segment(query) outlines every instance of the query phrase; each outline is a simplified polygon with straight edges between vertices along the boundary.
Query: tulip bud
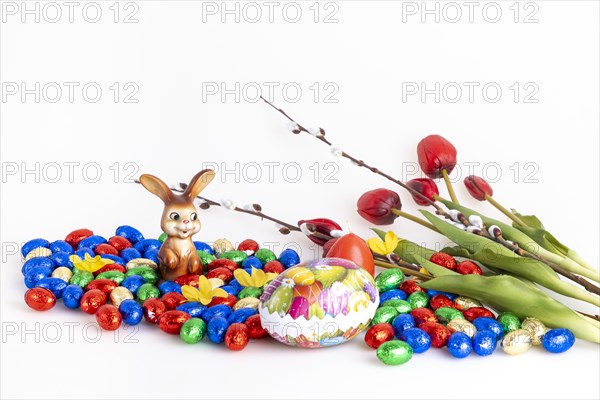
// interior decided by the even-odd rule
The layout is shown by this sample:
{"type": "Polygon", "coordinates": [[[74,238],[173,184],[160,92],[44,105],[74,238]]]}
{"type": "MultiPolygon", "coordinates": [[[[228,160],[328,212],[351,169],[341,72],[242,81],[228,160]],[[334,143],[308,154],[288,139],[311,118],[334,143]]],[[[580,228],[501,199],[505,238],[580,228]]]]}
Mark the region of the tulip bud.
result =
{"type": "Polygon", "coordinates": [[[437,135],[429,135],[418,143],[417,150],[418,160],[422,170],[429,177],[434,179],[443,177],[442,170],[446,170],[449,175],[455,167],[457,162],[457,153],[456,149],[451,143],[441,136],[437,135]]]}
{"type": "Polygon", "coordinates": [[[486,200],[486,195],[491,197],[493,194],[493,190],[489,184],[482,178],[474,175],[470,175],[464,179],[464,183],[468,191],[472,197],[480,201],[486,200]]]}
{"type": "MultiPolygon", "coordinates": [[[[439,191],[436,183],[432,179],[426,178],[416,178],[418,179],[413,179],[407,182],[407,186],[414,190],[433,202],[435,202],[435,196],[439,196],[439,191]]],[[[430,204],[422,198],[416,195],[411,193],[414,201],[421,206],[426,206],[430,204]]]]}
{"type": "Polygon", "coordinates": [[[399,195],[395,192],[384,188],[369,191],[363,194],[358,200],[357,205],[358,213],[366,220],[376,225],[391,225],[397,217],[392,211],[394,208],[400,210],[402,206],[399,195]]]}
{"type": "Polygon", "coordinates": [[[306,220],[302,220],[297,223],[302,232],[312,241],[322,247],[332,236],[333,238],[332,232],[341,230],[342,228],[336,222],[326,218],[315,218],[317,219],[306,220]]]}

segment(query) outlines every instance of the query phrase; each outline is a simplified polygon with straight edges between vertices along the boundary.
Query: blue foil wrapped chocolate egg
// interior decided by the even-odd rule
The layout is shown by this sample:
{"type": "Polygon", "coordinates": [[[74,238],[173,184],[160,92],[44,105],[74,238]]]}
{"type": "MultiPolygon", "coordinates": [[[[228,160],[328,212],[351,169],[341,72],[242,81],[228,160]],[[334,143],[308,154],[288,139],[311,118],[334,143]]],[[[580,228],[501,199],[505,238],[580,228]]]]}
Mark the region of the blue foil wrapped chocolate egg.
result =
{"type": "Polygon", "coordinates": [[[39,287],[47,289],[53,292],[54,296],[58,299],[62,297],[62,292],[69,284],[62,279],[53,277],[46,277],[38,281],[35,287],[39,287]]]}
{"type": "Polygon", "coordinates": [[[198,302],[186,302],[176,307],[176,310],[181,311],[182,311],[188,314],[193,318],[201,318],[202,315],[207,308],[208,307],[198,302]]]}
{"type": "Polygon", "coordinates": [[[195,241],[193,242],[196,249],[196,250],[200,251],[204,251],[210,254],[210,255],[214,255],[214,251],[212,247],[208,244],[204,242],[199,241],[195,241]]]}
{"type": "Polygon", "coordinates": [[[488,356],[492,354],[496,348],[498,339],[496,334],[494,332],[487,330],[476,332],[472,339],[473,351],[477,354],[481,356],[488,356]]]}
{"type": "Polygon", "coordinates": [[[54,253],[63,252],[69,254],[69,255],[74,253],[74,250],[70,244],[63,240],[56,240],[49,245],[49,249],[54,253]]]}
{"type": "Polygon", "coordinates": [[[402,333],[406,330],[415,327],[415,321],[412,315],[408,314],[401,314],[396,317],[392,320],[392,325],[394,329],[394,332],[397,338],[400,338],[402,333]]]}
{"type": "Polygon", "coordinates": [[[41,238],[37,238],[29,241],[24,244],[21,249],[21,252],[24,258],[28,254],[33,250],[40,247],[48,248],[50,245],[49,241],[45,239],[41,238]]]}
{"type": "Polygon", "coordinates": [[[134,248],[140,252],[141,253],[143,253],[149,250],[154,249],[159,249],[163,245],[162,244],[159,240],[155,239],[143,239],[134,244],[134,248]]]}
{"type": "Polygon", "coordinates": [[[24,278],[24,282],[27,288],[33,288],[37,285],[39,281],[45,278],[50,276],[52,274],[53,268],[45,266],[37,266],[29,269],[24,278]]]}
{"type": "Polygon", "coordinates": [[[210,322],[214,317],[218,316],[222,317],[226,319],[231,315],[233,311],[232,308],[227,305],[223,304],[219,304],[211,307],[204,311],[202,318],[206,322],[210,322]]]}
{"type": "Polygon", "coordinates": [[[283,266],[286,269],[290,268],[296,265],[300,264],[300,258],[298,254],[295,250],[291,249],[285,249],[279,256],[278,260],[283,266]]]}
{"type": "Polygon", "coordinates": [[[546,332],[542,340],[542,346],[548,351],[552,353],[562,353],[570,349],[573,345],[575,341],[575,336],[570,330],[562,328],[557,329],[552,329],[546,332]]]}
{"type": "Polygon", "coordinates": [[[171,292],[175,292],[181,294],[182,292],[182,287],[178,283],[171,281],[163,281],[162,283],[158,285],[158,288],[160,292],[161,296],[171,292]]]}
{"type": "Polygon", "coordinates": [[[244,260],[241,265],[243,269],[250,270],[250,272],[252,268],[258,269],[262,269],[263,268],[263,264],[262,263],[257,257],[253,256],[250,256],[245,259],[244,260]]]}
{"type": "Polygon", "coordinates": [[[472,322],[475,327],[478,331],[489,331],[493,332],[496,336],[498,340],[503,336],[504,332],[503,326],[496,320],[492,318],[486,317],[481,317],[476,319],[472,322]]]}
{"type": "Polygon", "coordinates": [[[132,294],[136,295],[139,288],[146,283],[145,279],[142,276],[138,275],[133,275],[126,278],[125,279],[120,285],[128,289],[132,294]]]}
{"type": "Polygon", "coordinates": [[[143,234],[137,229],[127,225],[116,228],[115,235],[124,237],[128,240],[134,245],[138,242],[144,239],[143,234]]]}
{"type": "Polygon", "coordinates": [[[143,310],[141,305],[136,301],[131,299],[127,299],[122,301],[119,306],[119,312],[121,313],[124,323],[130,325],[136,325],[140,323],[143,318],[143,310]]]}
{"type": "Polygon", "coordinates": [[[80,307],[80,303],[84,292],[82,288],[77,285],[73,284],[67,286],[62,292],[62,296],[64,305],[68,308],[72,309],[76,309],[80,307]]]}
{"type": "Polygon", "coordinates": [[[78,245],[78,250],[85,248],[90,248],[88,249],[94,250],[98,245],[102,244],[107,243],[107,239],[99,235],[92,235],[80,241],[78,245]]]}
{"type": "Polygon", "coordinates": [[[126,263],[134,259],[138,258],[142,258],[142,254],[137,250],[135,248],[131,247],[132,248],[127,248],[122,250],[120,254],[120,256],[124,261],[126,263]]]}
{"type": "Polygon", "coordinates": [[[122,266],[126,265],[126,263],[121,257],[110,254],[103,254],[102,257],[104,259],[112,260],[115,264],[124,265],[122,266]]]}
{"type": "Polygon", "coordinates": [[[383,303],[390,300],[406,300],[407,296],[405,292],[399,289],[392,289],[387,291],[380,294],[380,303],[383,303]]]}
{"type": "Polygon", "coordinates": [[[247,320],[246,319],[253,315],[257,314],[257,310],[256,310],[252,308],[242,308],[235,310],[227,319],[230,324],[235,323],[243,323],[247,320]]]}
{"type": "Polygon", "coordinates": [[[33,258],[25,262],[23,266],[21,271],[24,276],[32,269],[38,267],[46,267],[51,269],[51,270],[55,269],[56,265],[54,261],[50,258],[44,257],[36,257],[38,258],[33,258]]]}
{"type": "Polygon", "coordinates": [[[91,257],[94,257],[95,255],[94,251],[92,249],[88,248],[80,248],[75,252],[75,256],[76,255],[82,259],[82,260],[85,259],[85,255],[87,254],[91,257]]]}
{"type": "Polygon", "coordinates": [[[470,337],[464,333],[460,332],[454,332],[450,337],[447,344],[447,348],[450,354],[456,358],[464,358],[471,354],[473,348],[472,341],[470,337]]]}
{"type": "Polygon", "coordinates": [[[227,329],[230,325],[226,318],[220,316],[216,316],[208,322],[207,329],[207,336],[211,342],[216,343],[223,343],[227,329]]]}
{"type": "Polygon", "coordinates": [[[159,254],[160,249],[153,248],[148,250],[143,253],[143,258],[145,258],[153,261],[154,263],[159,264],[158,254],[159,254]]]}
{"type": "Polygon", "coordinates": [[[72,269],[74,268],[74,266],[70,259],[71,254],[70,253],[59,251],[61,252],[54,252],[50,257],[51,260],[54,261],[55,265],[59,267],[62,266],[72,269]]]}
{"type": "Polygon", "coordinates": [[[408,328],[400,335],[400,339],[408,343],[415,353],[423,353],[427,351],[431,346],[432,342],[430,336],[426,332],[421,329],[417,328],[408,328]]]}

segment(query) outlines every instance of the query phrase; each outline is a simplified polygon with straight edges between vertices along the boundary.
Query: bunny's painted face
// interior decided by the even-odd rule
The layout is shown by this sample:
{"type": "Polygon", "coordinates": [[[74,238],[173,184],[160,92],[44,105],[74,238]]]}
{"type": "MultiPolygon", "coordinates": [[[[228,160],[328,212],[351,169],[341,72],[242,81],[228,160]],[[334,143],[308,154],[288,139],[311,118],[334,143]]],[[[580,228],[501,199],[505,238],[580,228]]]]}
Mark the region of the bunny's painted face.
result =
{"type": "Polygon", "coordinates": [[[163,215],[161,226],[162,230],[170,237],[178,237],[182,239],[185,239],[199,232],[201,227],[195,207],[177,207],[174,205],[165,208],[163,215]]]}

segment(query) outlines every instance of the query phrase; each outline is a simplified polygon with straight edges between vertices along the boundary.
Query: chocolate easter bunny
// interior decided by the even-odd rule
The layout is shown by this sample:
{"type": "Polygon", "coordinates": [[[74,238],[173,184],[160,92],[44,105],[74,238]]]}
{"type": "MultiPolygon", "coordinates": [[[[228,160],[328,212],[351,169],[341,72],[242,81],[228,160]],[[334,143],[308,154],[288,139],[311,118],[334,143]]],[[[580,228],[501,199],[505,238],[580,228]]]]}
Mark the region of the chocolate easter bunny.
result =
{"type": "Polygon", "coordinates": [[[191,273],[202,274],[203,267],[191,237],[200,231],[201,224],[198,218],[197,210],[193,202],[197,195],[211,182],[215,175],[215,171],[207,169],[196,174],[191,180],[183,194],[176,194],[161,180],[153,175],[145,174],[140,177],[140,182],[146,189],[160,198],[164,203],[164,208],[161,220],[161,228],[168,236],[160,248],[158,256],[159,262],[159,270],[165,280],[173,280],[180,276],[191,273]]]}

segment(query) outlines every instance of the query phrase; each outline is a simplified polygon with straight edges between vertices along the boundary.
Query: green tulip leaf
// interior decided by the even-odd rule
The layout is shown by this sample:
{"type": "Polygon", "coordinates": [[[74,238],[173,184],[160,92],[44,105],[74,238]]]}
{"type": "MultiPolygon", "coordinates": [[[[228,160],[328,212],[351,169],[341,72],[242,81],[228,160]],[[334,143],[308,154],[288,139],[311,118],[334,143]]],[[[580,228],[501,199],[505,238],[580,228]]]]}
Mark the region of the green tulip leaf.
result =
{"type": "Polygon", "coordinates": [[[426,211],[422,210],[422,214],[444,235],[471,253],[469,257],[487,266],[501,270],[539,284],[558,293],[600,306],[600,298],[579,287],[570,284],[561,280],[556,273],[546,264],[531,258],[522,257],[496,242],[482,236],[467,232],[452,225],[426,211]]]}
{"type": "MultiPolygon", "coordinates": [[[[583,261],[579,255],[562,244],[551,235],[547,236],[539,243],[533,238],[526,233],[510,225],[488,217],[471,209],[444,199],[439,200],[449,209],[455,209],[467,216],[475,215],[480,216],[487,227],[494,225],[498,226],[501,230],[504,237],[505,238],[519,244],[521,248],[531,253],[541,257],[560,266],[570,272],[581,275],[600,283],[600,277],[597,270],[583,261]],[[561,253],[559,249],[566,249],[568,253],[568,257],[561,253]]],[[[537,224],[541,226],[541,222],[535,216],[530,216],[533,221],[538,220],[537,224]]]]}
{"type": "Polygon", "coordinates": [[[550,328],[569,328],[578,338],[600,344],[600,329],[594,324],[559,302],[555,300],[539,289],[511,276],[503,275],[488,277],[477,275],[444,275],[419,284],[423,288],[459,294],[476,299],[489,306],[499,312],[509,311],[514,313],[520,318],[532,317],[537,318],[550,328]]]}

